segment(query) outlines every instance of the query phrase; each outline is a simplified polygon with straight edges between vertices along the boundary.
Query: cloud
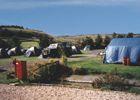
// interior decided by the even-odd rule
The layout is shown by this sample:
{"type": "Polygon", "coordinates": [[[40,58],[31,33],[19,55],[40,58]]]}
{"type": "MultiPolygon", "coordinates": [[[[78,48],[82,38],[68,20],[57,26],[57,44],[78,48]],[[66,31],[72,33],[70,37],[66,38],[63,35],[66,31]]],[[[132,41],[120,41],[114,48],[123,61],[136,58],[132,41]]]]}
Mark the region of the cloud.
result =
{"type": "Polygon", "coordinates": [[[0,0],[0,5],[1,3],[0,8],[1,10],[12,9],[18,10],[23,9],[39,8],[53,6],[65,6],[63,5],[69,6],[76,5],[76,6],[80,5],[95,6],[95,5],[98,6],[111,6],[126,5],[140,5],[140,1],[138,0],[0,0]]]}

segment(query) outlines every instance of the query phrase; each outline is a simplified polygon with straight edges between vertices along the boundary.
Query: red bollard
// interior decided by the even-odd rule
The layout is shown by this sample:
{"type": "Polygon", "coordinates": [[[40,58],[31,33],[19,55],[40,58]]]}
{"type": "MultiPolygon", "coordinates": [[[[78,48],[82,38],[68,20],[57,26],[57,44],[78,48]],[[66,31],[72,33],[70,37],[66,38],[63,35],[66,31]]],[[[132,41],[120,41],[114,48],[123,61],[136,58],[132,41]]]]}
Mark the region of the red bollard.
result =
{"type": "Polygon", "coordinates": [[[131,61],[130,58],[127,58],[127,65],[131,65],[131,61]]]}
{"type": "Polygon", "coordinates": [[[15,64],[15,71],[16,77],[20,80],[26,80],[27,78],[27,72],[26,61],[17,61],[16,59],[15,64]]]}
{"type": "Polygon", "coordinates": [[[126,65],[127,65],[127,57],[124,57],[123,60],[123,64],[126,65]]]}

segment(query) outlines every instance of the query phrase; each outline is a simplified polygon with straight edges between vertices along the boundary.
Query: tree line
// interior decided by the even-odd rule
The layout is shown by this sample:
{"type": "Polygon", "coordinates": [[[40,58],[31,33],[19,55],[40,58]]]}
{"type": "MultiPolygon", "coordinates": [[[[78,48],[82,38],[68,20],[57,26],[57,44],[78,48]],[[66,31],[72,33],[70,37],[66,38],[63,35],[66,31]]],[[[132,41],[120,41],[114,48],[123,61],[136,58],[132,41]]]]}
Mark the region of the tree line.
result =
{"type": "Polygon", "coordinates": [[[90,45],[91,49],[104,49],[110,42],[113,38],[133,38],[134,34],[134,33],[123,34],[119,34],[114,32],[112,35],[113,36],[106,35],[103,39],[102,35],[98,34],[95,39],[91,38],[92,37],[88,37],[82,38],[82,39],[77,41],[76,44],[77,44],[79,48],[83,49],[86,45],[90,45]]]}
{"type": "Polygon", "coordinates": [[[13,28],[24,29],[24,27],[23,26],[13,25],[0,25],[0,29],[5,28],[13,28]]]}

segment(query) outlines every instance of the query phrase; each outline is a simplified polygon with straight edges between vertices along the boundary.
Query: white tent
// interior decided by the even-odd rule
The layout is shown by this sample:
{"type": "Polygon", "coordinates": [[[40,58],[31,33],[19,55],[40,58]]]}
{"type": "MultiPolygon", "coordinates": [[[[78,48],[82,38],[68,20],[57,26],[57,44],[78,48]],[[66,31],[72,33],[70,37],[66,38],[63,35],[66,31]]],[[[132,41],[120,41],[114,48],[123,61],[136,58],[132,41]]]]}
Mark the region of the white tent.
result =
{"type": "Polygon", "coordinates": [[[91,50],[91,46],[90,45],[86,45],[83,50],[86,51],[90,51],[91,50]]]}

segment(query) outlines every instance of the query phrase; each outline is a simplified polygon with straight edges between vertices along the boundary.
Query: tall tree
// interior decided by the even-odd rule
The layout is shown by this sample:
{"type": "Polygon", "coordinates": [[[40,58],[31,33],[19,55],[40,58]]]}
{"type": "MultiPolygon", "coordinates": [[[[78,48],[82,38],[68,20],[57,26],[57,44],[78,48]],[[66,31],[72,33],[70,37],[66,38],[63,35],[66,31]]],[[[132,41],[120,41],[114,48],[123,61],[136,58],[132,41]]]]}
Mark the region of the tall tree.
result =
{"type": "Polygon", "coordinates": [[[92,38],[90,37],[86,37],[84,40],[84,41],[86,45],[90,45],[93,46],[94,42],[92,38]]]}
{"type": "Polygon", "coordinates": [[[90,45],[92,49],[94,45],[94,40],[90,37],[86,37],[84,38],[80,41],[78,42],[82,45],[81,46],[83,49],[86,45],[90,45]],[[80,43],[80,42],[81,42],[82,43],[80,43]]]}
{"type": "Polygon", "coordinates": [[[129,38],[133,38],[134,33],[130,32],[131,33],[128,33],[126,37],[129,38]]]}
{"type": "Polygon", "coordinates": [[[110,37],[106,35],[103,42],[104,44],[104,46],[106,46],[110,43],[111,39],[110,37]]]}
{"type": "Polygon", "coordinates": [[[97,47],[101,47],[102,45],[103,40],[101,35],[98,34],[95,40],[95,44],[97,47]]]}
{"type": "Polygon", "coordinates": [[[48,35],[44,34],[42,34],[39,38],[40,42],[39,40],[39,46],[42,48],[46,48],[48,46],[50,46],[48,45],[54,42],[53,38],[48,35]]]}
{"type": "Polygon", "coordinates": [[[118,38],[124,38],[126,36],[122,34],[118,34],[117,37],[118,38]]]}
{"type": "Polygon", "coordinates": [[[117,33],[114,32],[112,35],[112,38],[117,38],[117,33]]]}

